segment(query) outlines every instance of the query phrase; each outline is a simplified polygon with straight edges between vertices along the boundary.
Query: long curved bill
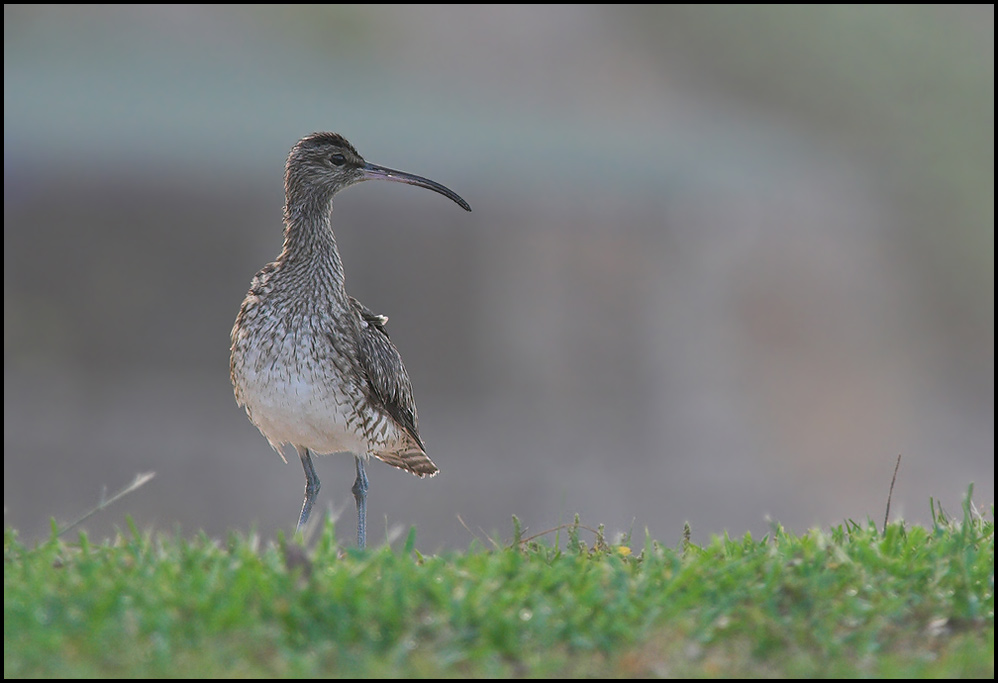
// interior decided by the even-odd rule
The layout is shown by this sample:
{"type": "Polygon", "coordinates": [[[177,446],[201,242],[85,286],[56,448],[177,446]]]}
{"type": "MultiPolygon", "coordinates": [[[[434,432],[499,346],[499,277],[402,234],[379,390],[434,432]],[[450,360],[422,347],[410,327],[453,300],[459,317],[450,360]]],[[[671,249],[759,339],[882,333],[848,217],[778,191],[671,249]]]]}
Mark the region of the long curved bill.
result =
{"type": "Polygon", "coordinates": [[[378,179],[404,183],[428,189],[447,197],[469,212],[472,210],[470,206],[464,199],[448,188],[438,183],[422,177],[370,163],[366,163],[361,169],[363,173],[362,180],[378,179]]]}

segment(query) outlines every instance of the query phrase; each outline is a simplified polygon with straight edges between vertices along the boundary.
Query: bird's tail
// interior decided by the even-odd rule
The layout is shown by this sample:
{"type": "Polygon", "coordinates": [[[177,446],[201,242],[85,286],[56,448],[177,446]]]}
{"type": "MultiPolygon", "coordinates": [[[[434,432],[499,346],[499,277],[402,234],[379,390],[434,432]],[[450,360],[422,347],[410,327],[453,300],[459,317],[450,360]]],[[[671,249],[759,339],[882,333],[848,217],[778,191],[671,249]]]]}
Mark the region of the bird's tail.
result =
{"type": "Polygon", "coordinates": [[[412,449],[400,452],[373,452],[374,457],[390,465],[407,471],[419,477],[435,476],[439,469],[420,448],[412,448],[412,449]]]}

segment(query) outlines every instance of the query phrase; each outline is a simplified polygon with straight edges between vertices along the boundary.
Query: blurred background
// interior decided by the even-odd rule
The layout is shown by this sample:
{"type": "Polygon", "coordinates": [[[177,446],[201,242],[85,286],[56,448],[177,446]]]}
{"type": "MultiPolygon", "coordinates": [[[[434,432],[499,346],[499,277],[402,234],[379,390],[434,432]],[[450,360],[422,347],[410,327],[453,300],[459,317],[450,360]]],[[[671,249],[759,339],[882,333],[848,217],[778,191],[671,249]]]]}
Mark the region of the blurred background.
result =
{"type": "MultiPolygon", "coordinates": [[[[66,524],[143,471],[158,477],[84,525],[96,537],[112,534],[131,514],[139,527],[183,534],[294,530],[305,481],[298,461],[284,465],[234,402],[228,374],[229,331],[253,274],[281,250],[284,161],[297,139],[318,129],[343,133],[368,160],[435,179],[471,202],[471,215],[434,193],[402,185],[370,182],[339,195],[333,218],[351,294],[384,315],[414,383],[424,441],[441,474],[426,481],[375,462],[370,466],[369,543],[415,523],[421,550],[466,549],[475,536],[510,537],[514,513],[533,534],[580,515],[583,523],[675,544],[687,519],[698,543],[719,532],[764,534],[774,519],[796,532],[849,519],[882,521],[896,456],[903,454],[891,515],[925,524],[931,496],[955,514],[971,481],[979,506],[994,501],[994,6],[816,7],[565,6],[107,7],[4,6],[4,522],[30,541],[49,534],[51,517],[66,524]]],[[[322,507],[339,515],[339,538],[353,544],[352,458],[334,455],[317,461],[322,507]]]]}

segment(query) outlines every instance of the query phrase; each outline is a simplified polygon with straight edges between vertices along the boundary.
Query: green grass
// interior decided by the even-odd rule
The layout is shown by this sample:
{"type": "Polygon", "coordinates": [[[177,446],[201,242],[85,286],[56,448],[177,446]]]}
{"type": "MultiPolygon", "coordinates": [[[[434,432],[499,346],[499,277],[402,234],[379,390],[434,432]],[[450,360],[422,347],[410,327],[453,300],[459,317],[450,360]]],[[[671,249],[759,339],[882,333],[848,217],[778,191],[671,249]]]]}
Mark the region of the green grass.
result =
{"type": "Polygon", "coordinates": [[[648,539],[639,553],[607,544],[599,533],[589,548],[577,522],[561,532],[561,538],[521,541],[517,522],[514,541],[505,547],[424,556],[415,550],[414,531],[400,548],[383,547],[365,552],[338,548],[331,524],[324,529],[311,551],[294,544],[261,547],[258,539],[233,535],[226,543],[144,534],[134,530],[105,544],[51,540],[30,549],[19,543],[15,530],[5,529],[4,604],[4,677],[189,676],[455,676],[974,676],[994,678],[994,507],[990,521],[970,510],[969,495],[961,520],[935,513],[932,527],[846,523],[793,536],[777,526],[764,539],[716,537],[702,547],[685,540],[673,549],[648,539]]]}

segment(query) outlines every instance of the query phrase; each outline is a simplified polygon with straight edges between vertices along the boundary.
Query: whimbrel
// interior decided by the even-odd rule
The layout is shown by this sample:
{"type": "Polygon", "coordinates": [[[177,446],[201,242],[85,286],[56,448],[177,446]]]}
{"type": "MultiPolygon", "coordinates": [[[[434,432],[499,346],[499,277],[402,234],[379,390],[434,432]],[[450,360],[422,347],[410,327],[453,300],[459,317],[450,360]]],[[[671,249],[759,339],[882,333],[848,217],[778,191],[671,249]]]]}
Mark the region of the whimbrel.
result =
{"type": "Polygon", "coordinates": [[[371,456],[421,477],[435,475],[439,470],[426,454],[418,432],[416,410],[410,380],[398,352],[386,333],[387,317],[374,313],[345,292],[343,267],[331,225],[332,199],[337,192],[355,183],[374,179],[408,183],[440,193],[470,212],[470,205],[450,189],[430,180],[366,162],[348,141],[334,133],[315,133],[300,140],[291,150],[285,168],[284,247],[275,261],[263,267],[254,278],[231,331],[230,373],[237,402],[283,459],[283,446],[293,445],[303,465],[306,481],[304,499],[296,531],[306,523],[320,487],[311,456],[347,452],[355,456],[356,478],[352,488],[358,515],[357,546],[365,547],[367,476],[364,463],[371,456]]]}

